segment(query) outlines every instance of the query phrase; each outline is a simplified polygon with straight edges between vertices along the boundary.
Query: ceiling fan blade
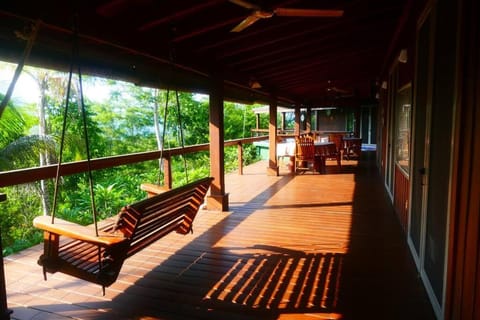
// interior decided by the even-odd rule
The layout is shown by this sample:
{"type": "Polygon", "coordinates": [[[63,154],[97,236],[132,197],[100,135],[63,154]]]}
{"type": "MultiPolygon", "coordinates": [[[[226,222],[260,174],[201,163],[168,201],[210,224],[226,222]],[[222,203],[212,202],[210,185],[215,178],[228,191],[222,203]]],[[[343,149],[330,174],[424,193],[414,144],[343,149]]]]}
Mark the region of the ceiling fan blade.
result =
{"type": "Polygon", "coordinates": [[[311,9],[306,9],[284,8],[278,8],[273,11],[277,16],[281,16],[302,17],[339,17],[343,16],[344,10],[333,10],[311,9]]]}
{"type": "Polygon", "coordinates": [[[238,32],[242,31],[260,19],[259,17],[253,14],[246,18],[231,30],[230,32],[238,32]]]}
{"type": "Polygon", "coordinates": [[[254,10],[260,10],[260,7],[256,5],[243,0],[228,0],[232,3],[245,8],[247,9],[254,10]]]}

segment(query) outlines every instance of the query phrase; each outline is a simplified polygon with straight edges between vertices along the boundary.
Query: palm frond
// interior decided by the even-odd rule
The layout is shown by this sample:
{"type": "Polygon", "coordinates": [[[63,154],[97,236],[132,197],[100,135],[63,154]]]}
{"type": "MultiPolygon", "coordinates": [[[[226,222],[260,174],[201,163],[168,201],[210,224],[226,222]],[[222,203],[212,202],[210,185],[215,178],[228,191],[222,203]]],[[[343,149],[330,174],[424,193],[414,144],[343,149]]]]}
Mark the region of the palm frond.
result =
{"type": "Polygon", "coordinates": [[[23,165],[28,164],[34,165],[39,163],[40,154],[44,153],[49,156],[49,163],[55,163],[55,148],[56,144],[54,139],[50,136],[30,135],[19,138],[0,150],[0,169],[7,170],[17,169],[16,164],[22,163],[23,165]]]}
{"type": "Polygon", "coordinates": [[[7,145],[11,142],[19,138],[23,133],[25,122],[21,114],[14,108],[9,104],[6,108],[0,119],[0,132],[2,133],[0,136],[0,148],[7,145]]]}

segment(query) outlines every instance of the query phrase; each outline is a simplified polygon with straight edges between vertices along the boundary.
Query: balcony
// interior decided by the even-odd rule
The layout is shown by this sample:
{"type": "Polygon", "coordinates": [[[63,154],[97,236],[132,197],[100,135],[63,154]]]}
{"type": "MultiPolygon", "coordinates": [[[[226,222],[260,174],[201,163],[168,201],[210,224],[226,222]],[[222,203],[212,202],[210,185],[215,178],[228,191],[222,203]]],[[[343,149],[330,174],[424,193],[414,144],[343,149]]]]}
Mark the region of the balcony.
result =
{"type": "Polygon", "coordinates": [[[48,281],[43,281],[42,269],[35,263],[43,248],[39,245],[7,257],[5,261],[8,307],[13,310],[12,319],[158,319],[419,319],[433,319],[434,315],[407,248],[405,238],[369,152],[365,152],[362,161],[350,160],[344,162],[340,171],[333,162],[327,164],[327,174],[289,175],[283,166],[279,176],[265,175],[266,162],[260,162],[244,168],[243,175],[233,173],[226,176],[226,189],[229,194],[230,212],[201,211],[197,217],[193,233],[186,236],[171,234],[127,260],[117,282],[108,288],[104,297],[101,287],[60,274],[49,275],[48,281]]]}

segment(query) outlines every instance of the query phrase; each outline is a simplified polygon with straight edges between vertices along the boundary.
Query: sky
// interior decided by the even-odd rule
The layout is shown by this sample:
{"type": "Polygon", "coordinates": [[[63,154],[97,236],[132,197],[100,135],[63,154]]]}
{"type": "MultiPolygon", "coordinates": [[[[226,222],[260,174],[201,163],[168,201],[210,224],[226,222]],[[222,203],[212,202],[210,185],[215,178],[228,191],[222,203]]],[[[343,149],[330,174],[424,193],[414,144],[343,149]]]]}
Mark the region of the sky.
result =
{"type": "MultiPolygon", "coordinates": [[[[24,73],[22,73],[17,82],[12,95],[12,100],[24,103],[36,103],[39,98],[39,90],[37,85],[31,77],[24,73]]],[[[15,64],[8,63],[0,61],[0,93],[4,94],[6,93],[11,82],[16,68],[15,64]]],[[[107,86],[91,85],[85,83],[83,89],[85,95],[91,100],[97,102],[101,102],[109,98],[110,92],[107,86]]]]}
{"type": "MultiPolygon", "coordinates": [[[[37,86],[33,80],[29,76],[25,74],[21,74],[18,80],[12,95],[13,100],[17,100],[27,103],[37,102],[39,94],[39,90],[37,86]]],[[[0,65],[0,91],[3,95],[6,93],[10,84],[12,80],[16,65],[2,62],[0,65]]]]}
{"type": "MultiPolygon", "coordinates": [[[[36,103],[39,98],[39,90],[37,85],[31,77],[25,73],[22,73],[19,78],[16,85],[12,96],[12,100],[18,102],[18,105],[24,104],[36,103]]],[[[88,98],[91,101],[100,103],[104,102],[110,98],[110,89],[115,90],[115,87],[109,86],[105,83],[103,86],[101,81],[95,81],[95,83],[85,81],[83,84],[83,90],[84,96],[88,98]]],[[[0,93],[4,94],[6,93],[11,82],[16,68],[16,64],[9,63],[0,61],[0,93]]],[[[194,99],[198,101],[204,101],[208,100],[208,95],[200,94],[195,94],[194,99]]]]}

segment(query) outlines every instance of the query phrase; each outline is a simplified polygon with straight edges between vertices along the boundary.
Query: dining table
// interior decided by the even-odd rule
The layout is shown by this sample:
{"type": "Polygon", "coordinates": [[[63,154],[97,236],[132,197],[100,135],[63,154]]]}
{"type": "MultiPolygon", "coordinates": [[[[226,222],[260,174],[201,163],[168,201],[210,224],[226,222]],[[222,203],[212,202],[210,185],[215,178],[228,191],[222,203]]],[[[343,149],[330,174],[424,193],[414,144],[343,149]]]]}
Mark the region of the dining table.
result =
{"type": "Polygon", "coordinates": [[[326,171],[326,159],[332,157],[336,156],[337,151],[336,144],[333,142],[316,142],[314,143],[315,149],[315,155],[318,159],[318,163],[316,166],[317,171],[321,173],[325,173],[326,171]]]}
{"type": "Polygon", "coordinates": [[[329,156],[332,154],[336,153],[336,144],[333,142],[316,142],[314,143],[315,149],[315,154],[321,156],[329,156]]]}
{"type": "MultiPolygon", "coordinates": [[[[322,173],[326,173],[326,159],[330,157],[334,157],[337,152],[336,144],[334,142],[316,141],[314,142],[315,150],[315,157],[318,159],[315,162],[315,171],[322,173]]],[[[286,158],[288,162],[288,167],[290,172],[294,172],[295,154],[295,141],[287,141],[289,142],[277,143],[277,156],[279,160],[282,158],[286,158]]]]}

